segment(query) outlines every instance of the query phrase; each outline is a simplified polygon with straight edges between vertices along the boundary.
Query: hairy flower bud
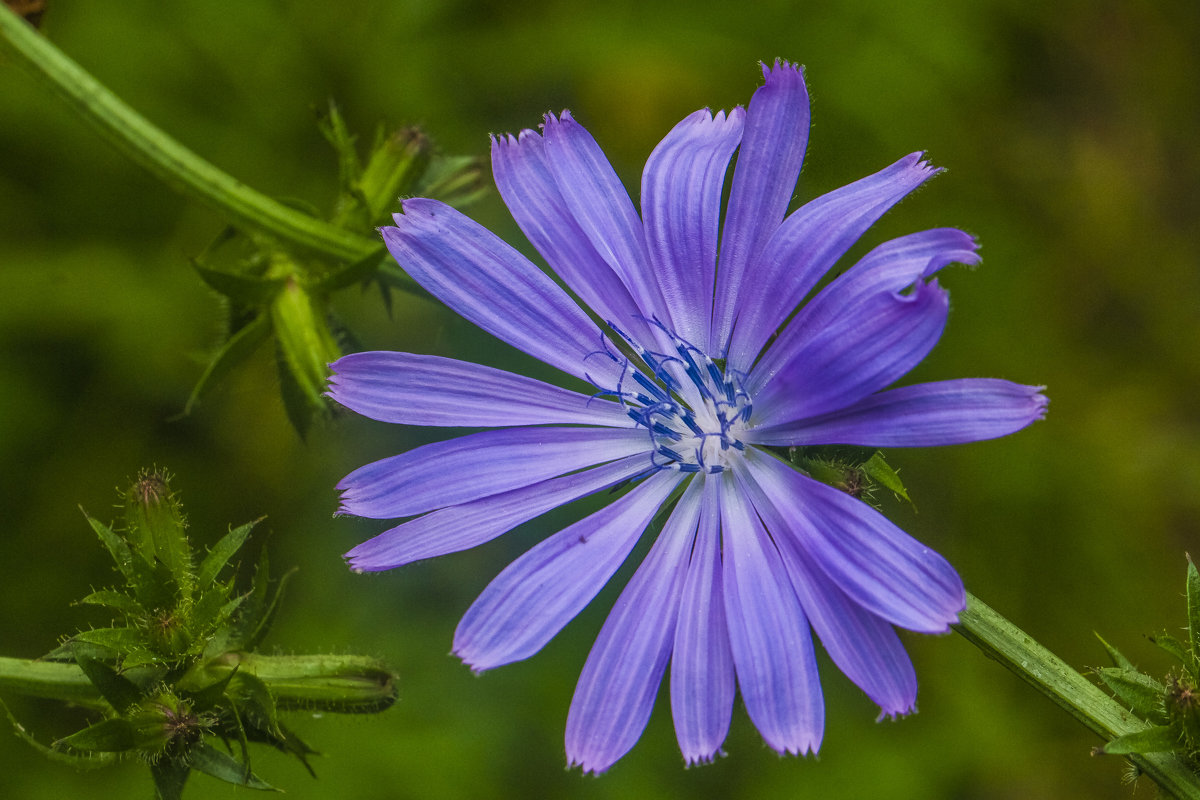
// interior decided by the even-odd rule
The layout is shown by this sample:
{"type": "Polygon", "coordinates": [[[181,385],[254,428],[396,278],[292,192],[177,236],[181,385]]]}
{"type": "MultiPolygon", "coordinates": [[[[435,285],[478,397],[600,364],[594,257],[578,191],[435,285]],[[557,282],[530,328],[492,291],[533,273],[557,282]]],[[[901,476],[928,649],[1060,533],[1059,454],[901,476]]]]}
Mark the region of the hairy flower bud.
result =
{"type": "Polygon", "coordinates": [[[171,477],[164,469],[143,470],[123,497],[129,541],[150,565],[158,561],[164,564],[180,587],[182,593],[190,593],[191,585],[192,554],[186,535],[186,520],[179,502],[168,485],[171,477]]]}

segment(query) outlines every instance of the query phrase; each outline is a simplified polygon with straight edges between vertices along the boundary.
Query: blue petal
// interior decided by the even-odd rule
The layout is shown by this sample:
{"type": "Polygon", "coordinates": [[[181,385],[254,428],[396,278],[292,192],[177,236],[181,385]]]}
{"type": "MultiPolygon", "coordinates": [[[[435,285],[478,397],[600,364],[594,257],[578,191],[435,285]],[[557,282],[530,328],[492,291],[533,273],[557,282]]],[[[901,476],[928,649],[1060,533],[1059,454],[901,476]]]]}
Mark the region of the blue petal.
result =
{"type": "Polygon", "coordinates": [[[722,488],[721,505],[723,542],[725,609],[738,684],[747,712],[767,744],[779,753],[801,754],[818,751],[823,733],[824,709],[808,622],[792,588],[782,560],[742,487],[736,485],[732,473],[719,473],[722,488]]]}
{"type": "Polygon", "coordinates": [[[556,183],[574,220],[598,254],[621,279],[646,318],[665,318],[663,303],[646,251],[641,221],[628,194],[601,149],[588,132],[565,111],[557,118],[547,114],[543,128],[544,153],[556,183]]]}
{"type": "Polygon", "coordinates": [[[597,491],[609,488],[647,470],[647,457],[643,454],[627,457],[610,463],[473,501],[433,511],[390,529],[357,546],[345,554],[351,568],[359,572],[391,569],[420,560],[462,551],[485,543],[542,514],[597,491]]]}
{"type": "Polygon", "coordinates": [[[627,494],[597,512],[546,539],[517,559],[492,581],[466,613],[455,632],[453,652],[476,671],[482,671],[527,658],[539,650],[588,604],[623,562],[663,502],[684,476],[667,470],[657,472],[627,494]]]}
{"type": "Polygon", "coordinates": [[[977,244],[971,236],[957,229],[943,228],[925,231],[895,239],[878,246],[801,308],[751,371],[746,388],[753,395],[811,338],[826,327],[843,319],[862,303],[867,302],[875,295],[898,294],[920,279],[930,277],[947,264],[955,262],[970,265],[978,263],[977,244]]]}
{"type": "Polygon", "coordinates": [[[391,255],[414,280],[457,313],[506,342],[563,371],[611,389],[624,366],[602,355],[604,338],[598,327],[558,285],[510,246],[483,227],[438,200],[412,199],[403,202],[404,214],[395,215],[396,226],[380,229],[391,255]]]}
{"type": "Polygon", "coordinates": [[[681,338],[701,348],[708,343],[711,322],[722,189],[728,164],[741,136],[744,112],[738,107],[726,117],[723,111],[714,116],[704,109],[685,118],[658,145],[648,159],[643,172],[641,197],[647,249],[660,286],[669,318],[664,319],[681,338]]]}
{"type": "MultiPolygon", "coordinates": [[[[907,294],[885,284],[873,293],[862,293],[839,304],[841,313],[818,330],[806,331],[775,374],[753,395],[755,404],[754,425],[764,427],[783,424],[844,408],[887,386],[909,372],[932,350],[943,332],[949,308],[948,294],[935,281],[917,282],[907,294]]],[[[850,292],[832,291],[836,297],[850,292]]]]}
{"type": "Polygon", "coordinates": [[[547,160],[543,138],[533,130],[524,130],[519,136],[494,138],[492,144],[492,163],[497,188],[517,223],[533,245],[546,259],[550,266],[580,298],[603,319],[617,322],[624,330],[639,339],[649,341],[647,326],[639,308],[619,276],[600,255],[574,217],[558,187],[547,160]]]}
{"type": "Polygon", "coordinates": [[[429,355],[376,351],[351,354],[333,362],[328,396],[349,409],[375,420],[412,425],[478,427],[553,424],[577,424],[630,427],[634,424],[620,404],[573,392],[534,379],[464,361],[429,355]]]}
{"type": "Polygon", "coordinates": [[[773,69],[763,66],[765,84],[756,91],[750,102],[735,169],[722,238],[714,310],[713,328],[707,351],[715,357],[724,355],[738,310],[743,305],[739,298],[744,289],[748,267],[757,259],[784,217],[801,170],[809,131],[809,100],[801,67],[777,60],[773,69]]]}
{"type": "Polygon", "coordinates": [[[776,426],[747,431],[747,440],[757,444],[796,446],[814,444],[843,444],[876,447],[910,447],[951,445],[995,438],[1013,433],[1046,416],[1048,400],[1040,391],[1045,387],[1032,387],[997,379],[961,379],[912,385],[874,394],[849,407],[823,415],[776,426]]]}
{"type": "Polygon", "coordinates": [[[692,481],[654,543],[653,547],[616,602],[584,665],[570,708],[566,728],[566,748],[569,764],[582,766],[584,773],[602,773],[633,747],[649,719],[661,680],[670,657],[679,603],[700,510],[699,497],[701,482],[692,481]]]}
{"type": "Polygon", "coordinates": [[[718,753],[729,729],[735,692],[735,674],[725,617],[721,568],[719,481],[704,480],[701,516],[682,594],[671,664],[670,688],[673,716],[680,749],[687,764],[709,762],[718,753]]]}
{"type": "Polygon", "coordinates": [[[791,527],[753,479],[747,476],[744,481],[753,496],[753,502],[771,533],[790,575],[792,586],[818,637],[836,665],[880,707],[883,715],[892,716],[909,713],[915,706],[917,687],[915,670],[892,626],[848,598],[815,564],[800,542],[790,532],[791,527]]]}
{"type": "Polygon", "coordinates": [[[768,340],[817,282],[861,235],[891,207],[938,171],[921,159],[922,153],[914,153],[879,172],[812,200],[788,217],[747,272],[737,298],[736,322],[728,352],[729,363],[735,370],[747,371],[768,340]]]}
{"type": "Polygon", "coordinates": [[[836,489],[806,477],[773,458],[748,447],[744,461],[754,479],[778,510],[781,520],[814,562],[852,601],[893,624],[922,633],[947,632],[965,606],[965,590],[957,573],[941,556],[917,542],[869,506],[836,489]]]}
{"type": "Polygon", "coordinates": [[[489,430],[427,445],[363,466],[337,484],[341,494],[340,513],[379,519],[409,516],[526,486],[565,473],[650,450],[651,441],[643,429],[535,427],[489,430]]]}

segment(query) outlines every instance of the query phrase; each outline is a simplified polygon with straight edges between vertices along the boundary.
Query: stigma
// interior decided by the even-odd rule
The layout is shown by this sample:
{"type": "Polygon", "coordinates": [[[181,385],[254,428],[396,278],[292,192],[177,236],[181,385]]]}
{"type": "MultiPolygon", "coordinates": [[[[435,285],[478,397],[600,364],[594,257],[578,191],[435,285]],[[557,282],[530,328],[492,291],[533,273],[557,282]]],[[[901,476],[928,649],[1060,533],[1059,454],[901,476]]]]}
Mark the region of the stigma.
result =
{"type": "Polygon", "coordinates": [[[624,407],[628,416],[647,432],[652,444],[651,459],[654,470],[668,469],[686,473],[718,473],[724,471],[745,448],[742,437],[753,411],[751,398],[744,389],[741,375],[725,370],[706,354],[655,320],[652,324],[664,334],[664,340],[670,343],[673,352],[659,353],[641,346],[610,322],[610,326],[638,358],[623,358],[625,369],[615,389],[605,390],[599,394],[614,396],[624,407]]]}

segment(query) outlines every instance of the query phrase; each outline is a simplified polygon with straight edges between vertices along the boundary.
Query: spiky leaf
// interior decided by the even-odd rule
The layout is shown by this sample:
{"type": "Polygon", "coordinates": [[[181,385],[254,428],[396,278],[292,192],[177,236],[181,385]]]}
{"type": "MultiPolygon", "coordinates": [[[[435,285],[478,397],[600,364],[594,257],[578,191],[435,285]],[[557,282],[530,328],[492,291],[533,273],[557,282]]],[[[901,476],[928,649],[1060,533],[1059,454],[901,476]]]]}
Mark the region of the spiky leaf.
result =
{"type": "Polygon", "coordinates": [[[242,763],[205,742],[190,751],[190,766],[194,769],[229,783],[266,791],[279,791],[255,775],[250,769],[248,763],[242,763]]]}
{"type": "Polygon", "coordinates": [[[141,700],[142,693],[138,687],[104,662],[82,655],[76,657],[76,663],[99,692],[118,713],[123,713],[141,700]]]}
{"type": "Polygon", "coordinates": [[[1122,670],[1137,671],[1133,664],[1118,650],[1101,637],[1098,633],[1094,633],[1106,650],[1115,667],[1122,670]]]}
{"type": "Polygon", "coordinates": [[[1174,657],[1185,667],[1189,665],[1191,660],[1191,655],[1186,645],[1174,636],[1165,631],[1150,638],[1158,647],[1174,657]]]}
{"type": "Polygon", "coordinates": [[[171,759],[163,759],[151,765],[151,771],[155,786],[155,794],[156,800],[182,800],[182,795],[185,784],[190,773],[191,768],[171,759]]]}
{"type": "Polygon", "coordinates": [[[81,508],[89,524],[97,534],[127,582],[133,583],[135,577],[133,571],[133,559],[132,554],[126,542],[109,527],[89,515],[81,508]]]}
{"type": "Polygon", "coordinates": [[[144,617],[146,613],[139,603],[127,593],[115,590],[97,590],[76,602],[82,605],[97,605],[107,607],[129,618],[137,618],[144,617]]]}
{"type": "Polygon", "coordinates": [[[244,273],[236,273],[213,269],[205,266],[198,260],[192,260],[192,266],[205,283],[218,292],[243,306],[254,307],[266,304],[284,287],[284,280],[265,278],[244,273]]]}
{"type": "Polygon", "coordinates": [[[221,570],[227,565],[229,561],[242,547],[253,529],[262,518],[230,530],[211,548],[203,560],[197,572],[197,586],[202,590],[215,581],[221,570]]]}
{"type": "Polygon", "coordinates": [[[101,646],[116,652],[124,652],[141,646],[143,642],[142,634],[133,627],[115,627],[97,628],[79,632],[71,639],[75,641],[101,646]]]}
{"type": "Polygon", "coordinates": [[[110,765],[116,757],[110,753],[100,753],[81,755],[54,750],[35,739],[15,717],[1,699],[0,707],[5,713],[14,730],[15,735],[37,751],[51,760],[71,766],[79,770],[87,770],[96,769],[110,765]]]}
{"type": "Polygon", "coordinates": [[[1097,672],[1107,686],[1133,711],[1142,718],[1165,721],[1165,710],[1163,706],[1163,698],[1166,691],[1166,686],[1153,678],[1136,671],[1117,668],[1101,668],[1097,672]]]}
{"type": "Polygon", "coordinates": [[[184,415],[190,414],[193,408],[238,365],[252,354],[259,345],[268,338],[271,328],[268,315],[260,314],[236,330],[219,348],[208,364],[185,404],[184,415]]]}
{"type": "Polygon", "coordinates": [[[1168,726],[1156,726],[1150,728],[1121,736],[1103,746],[1100,750],[1105,754],[1122,755],[1173,751],[1179,747],[1179,741],[1177,736],[1168,726]]]}
{"type": "Polygon", "coordinates": [[[121,753],[133,750],[137,742],[136,730],[130,721],[122,718],[108,718],[55,742],[55,748],[68,747],[74,750],[89,752],[121,753]]]}
{"type": "Polygon", "coordinates": [[[1189,639],[1192,661],[1192,672],[1200,679],[1200,574],[1189,554],[1186,586],[1189,639]]]}

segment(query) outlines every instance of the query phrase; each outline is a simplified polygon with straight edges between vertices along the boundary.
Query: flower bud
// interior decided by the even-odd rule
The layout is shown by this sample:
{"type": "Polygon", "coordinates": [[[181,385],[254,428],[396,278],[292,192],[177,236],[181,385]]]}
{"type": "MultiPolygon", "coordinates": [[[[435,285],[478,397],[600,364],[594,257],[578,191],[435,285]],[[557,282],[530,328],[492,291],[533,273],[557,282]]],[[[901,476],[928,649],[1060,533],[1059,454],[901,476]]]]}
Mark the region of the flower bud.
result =
{"type": "Polygon", "coordinates": [[[192,554],[186,535],[186,521],[180,503],[169,487],[170,475],[164,470],[155,469],[141,472],[124,496],[126,521],[129,541],[150,566],[157,560],[165,565],[185,596],[190,595],[192,585],[192,554]]]}
{"type": "Polygon", "coordinates": [[[295,274],[291,274],[271,304],[271,317],[276,336],[280,374],[286,409],[293,424],[303,436],[312,421],[327,414],[328,406],[324,396],[329,374],[328,364],[340,357],[341,352],[329,328],[325,299],[312,295],[295,274]]]}

